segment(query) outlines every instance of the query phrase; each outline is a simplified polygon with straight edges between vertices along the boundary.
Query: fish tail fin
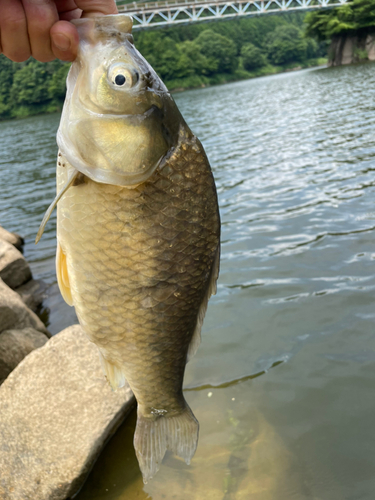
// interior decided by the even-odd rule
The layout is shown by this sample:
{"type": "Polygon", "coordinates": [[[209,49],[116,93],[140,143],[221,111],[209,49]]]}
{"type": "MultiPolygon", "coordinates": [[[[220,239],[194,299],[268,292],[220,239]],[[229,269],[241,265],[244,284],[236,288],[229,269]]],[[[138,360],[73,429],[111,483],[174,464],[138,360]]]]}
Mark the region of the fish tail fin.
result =
{"type": "Polygon", "coordinates": [[[102,369],[112,389],[112,390],[116,391],[115,390],[124,386],[126,382],[125,375],[120,366],[115,365],[110,362],[105,358],[99,349],[99,356],[102,369]]]}
{"type": "Polygon", "coordinates": [[[148,418],[142,415],[138,408],[138,415],[136,428],[134,438],[134,445],[136,454],[145,484],[156,474],[160,467],[163,458],[167,449],[171,450],[177,455],[184,459],[187,464],[189,464],[196,450],[198,440],[199,424],[188,405],[186,405],[182,412],[174,416],[160,416],[155,419],[148,418]]]}

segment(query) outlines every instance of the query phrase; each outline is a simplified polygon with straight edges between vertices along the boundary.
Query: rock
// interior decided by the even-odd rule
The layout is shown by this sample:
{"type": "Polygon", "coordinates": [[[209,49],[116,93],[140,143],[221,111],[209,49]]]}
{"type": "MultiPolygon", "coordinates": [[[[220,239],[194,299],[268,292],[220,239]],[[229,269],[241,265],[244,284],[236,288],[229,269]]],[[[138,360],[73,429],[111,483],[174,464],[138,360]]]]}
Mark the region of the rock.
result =
{"type": "Polygon", "coordinates": [[[328,66],[338,66],[350,64],[367,61],[367,60],[371,61],[375,60],[375,34],[367,33],[369,34],[357,35],[342,35],[333,37],[329,50],[329,59],[328,66]]]}
{"type": "Polygon", "coordinates": [[[42,332],[49,337],[50,335],[45,326],[35,313],[30,310],[22,301],[18,294],[12,290],[0,279],[0,333],[6,330],[13,329],[18,329],[18,330],[30,327],[42,332]]]}
{"type": "Polygon", "coordinates": [[[46,291],[47,293],[48,285],[44,281],[32,279],[26,283],[15,289],[26,306],[35,312],[42,303],[47,296],[46,291]]]}
{"type": "Polygon", "coordinates": [[[48,339],[45,334],[31,328],[26,328],[22,330],[9,330],[5,331],[0,334],[0,385],[6,378],[23,359],[26,356],[35,349],[44,345],[48,339]]]}
{"type": "Polygon", "coordinates": [[[0,240],[0,276],[7,285],[13,289],[20,286],[30,280],[32,276],[30,268],[26,260],[19,250],[18,250],[11,244],[5,241],[0,240]]]}
{"type": "Polygon", "coordinates": [[[374,61],[375,59],[375,36],[370,34],[368,34],[366,38],[366,44],[365,48],[367,52],[369,62],[370,61],[374,61]]]}
{"type": "Polygon", "coordinates": [[[345,65],[353,63],[354,59],[354,49],[356,45],[356,40],[352,37],[346,37],[342,46],[341,59],[341,65],[345,65]]]}
{"type": "Polygon", "coordinates": [[[0,500],[64,500],[79,490],[94,462],[110,435],[114,432],[133,405],[133,397],[128,386],[113,392],[106,381],[101,369],[97,349],[86,337],[79,326],[75,325],[64,330],[52,338],[42,347],[30,353],[7,378],[0,388],[0,500]]]}
{"type": "Polygon", "coordinates": [[[12,233],[6,230],[2,227],[0,225],[0,240],[6,241],[7,242],[15,246],[18,250],[22,250],[24,244],[24,240],[21,236],[16,233],[12,233]]]}

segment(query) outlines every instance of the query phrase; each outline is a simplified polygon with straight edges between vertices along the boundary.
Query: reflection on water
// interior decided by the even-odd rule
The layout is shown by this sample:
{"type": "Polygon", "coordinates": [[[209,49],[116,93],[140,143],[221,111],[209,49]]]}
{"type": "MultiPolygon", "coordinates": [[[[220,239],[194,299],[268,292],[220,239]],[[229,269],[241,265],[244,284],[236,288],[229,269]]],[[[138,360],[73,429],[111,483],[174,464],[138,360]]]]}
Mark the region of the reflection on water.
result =
{"type": "Polygon", "coordinates": [[[56,136],[60,116],[56,114],[39,117],[34,117],[19,121],[5,122],[0,122],[0,224],[9,230],[19,232],[25,239],[25,256],[31,266],[34,277],[45,280],[50,286],[48,299],[44,304],[43,321],[48,317],[47,323],[52,334],[59,332],[65,327],[77,322],[74,310],[64,303],[58,290],[54,262],[56,247],[55,233],[56,219],[56,210],[52,215],[40,242],[35,246],[35,237],[44,214],[55,195],[56,176],[55,171],[57,151],[56,136]]]}
{"type": "Polygon", "coordinates": [[[263,500],[276,498],[276,494],[286,487],[286,477],[289,491],[291,482],[297,484],[296,468],[292,466],[292,459],[285,446],[269,424],[253,405],[249,408],[247,402],[242,400],[241,391],[235,390],[230,393],[215,390],[211,392],[204,391],[188,395],[189,403],[198,409],[196,413],[201,425],[205,432],[201,435],[199,447],[192,463],[188,468],[183,461],[170,454],[166,456],[163,466],[156,477],[148,484],[144,486],[132,445],[136,416],[135,411],[108,446],[106,454],[101,456],[92,472],[91,479],[79,496],[79,500],[92,500],[106,498],[122,500],[131,499],[179,499],[188,498],[194,500],[206,499],[213,500],[224,500],[258,498],[263,500]]]}
{"type": "MultiPolygon", "coordinates": [[[[156,477],[143,486],[132,446],[135,418],[128,420],[108,444],[77,500],[173,499],[256,500],[372,500],[375,487],[375,446],[373,389],[375,385],[374,273],[375,247],[375,64],[358,66],[297,72],[189,92],[174,96],[189,124],[203,142],[211,162],[217,182],[222,219],[222,258],[218,294],[211,300],[203,330],[203,342],[195,358],[188,365],[186,375],[186,397],[201,425],[198,449],[190,467],[169,454],[156,477]]],[[[64,306],[56,288],[53,261],[55,246],[53,217],[38,248],[31,245],[43,213],[53,196],[55,154],[54,135],[59,117],[51,116],[0,124],[0,224],[26,235],[26,253],[36,276],[45,278],[53,287],[49,301],[51,328],[54,332],[75,320],[72,309],[64,306]]]]}

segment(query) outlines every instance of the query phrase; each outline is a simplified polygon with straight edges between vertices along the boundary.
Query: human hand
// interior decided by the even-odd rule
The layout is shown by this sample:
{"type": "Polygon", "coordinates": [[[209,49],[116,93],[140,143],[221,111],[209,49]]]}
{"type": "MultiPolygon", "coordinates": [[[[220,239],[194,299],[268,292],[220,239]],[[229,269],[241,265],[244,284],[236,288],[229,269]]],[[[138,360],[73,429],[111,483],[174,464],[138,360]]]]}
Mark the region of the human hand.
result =
{"type": "Polygon", "coordinates": [[[46,62],[58,58],[65,61],[73,61],[77,53],[79,38],[78,33],[74,25],[68,21],[83,17],[92,17],[118,13],[115,0],[0,0],[0,52],[10,59],[16,62],[22,62],[32,56],[39,61],[46,62]]]}

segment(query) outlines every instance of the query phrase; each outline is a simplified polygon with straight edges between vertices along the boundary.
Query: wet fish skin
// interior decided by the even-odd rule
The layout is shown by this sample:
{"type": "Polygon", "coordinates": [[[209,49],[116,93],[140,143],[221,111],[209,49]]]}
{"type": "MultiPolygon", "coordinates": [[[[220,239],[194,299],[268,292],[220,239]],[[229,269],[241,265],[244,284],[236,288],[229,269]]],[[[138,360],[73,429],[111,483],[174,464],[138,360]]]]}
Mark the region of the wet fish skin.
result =
{"type": "MultiPolygon", "coordinates": [[[[81,325],[91,341],[97,345],[104,372],[113,388],[121,387],[127,379],[138,401],[138,418],[134,444],[145,483],[156,473],[168,448],[189,462],[197,447],[198,423],[183,397],[182,386],[186,362],[195,352],[200,342],[200,330],[210,294],[215,293],[219,266],[220,221],[215,184],[206,155],[201,144],[188,127],[168,96],[168,105],[164,110],[174,115],[164,117],[168,127],[173,127],[169,136],[175,138],[159,165],[144,182],[129,186],[99,182],[85,173],[80,175],[80,181],[69,188],[57,204],[57,232],[58,246],[56,266],[60,289],[67,303],[74,305],[81,325]]],[[[68,160],[64,150],[58,156],[57,177],[57,191],[61,189],[77,167],[68,160]]]]}

